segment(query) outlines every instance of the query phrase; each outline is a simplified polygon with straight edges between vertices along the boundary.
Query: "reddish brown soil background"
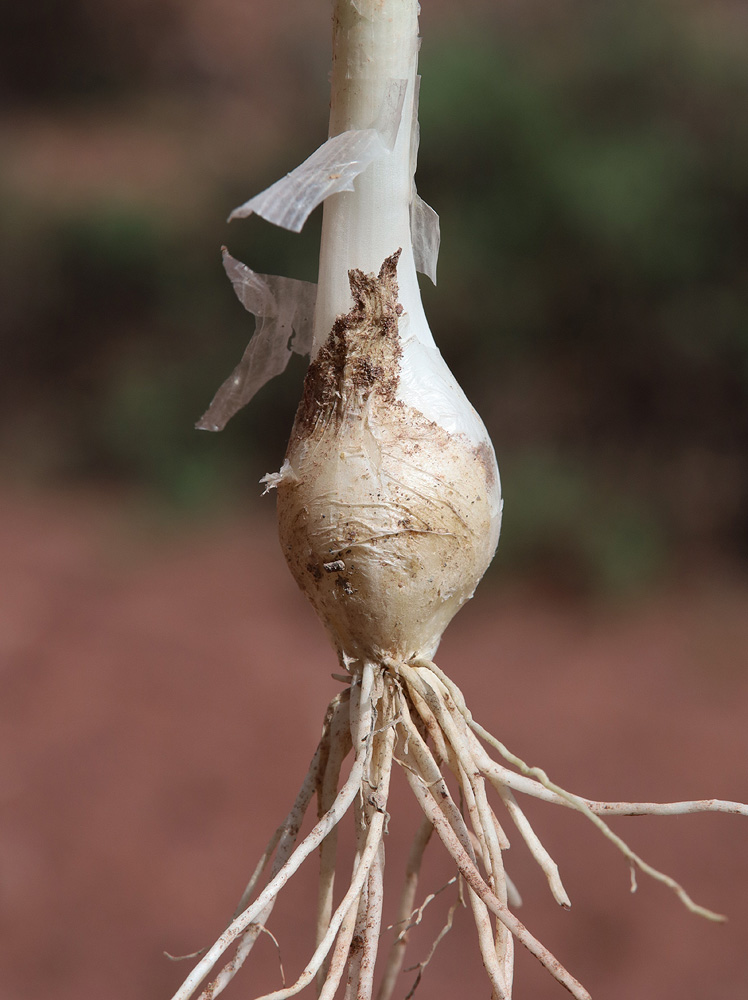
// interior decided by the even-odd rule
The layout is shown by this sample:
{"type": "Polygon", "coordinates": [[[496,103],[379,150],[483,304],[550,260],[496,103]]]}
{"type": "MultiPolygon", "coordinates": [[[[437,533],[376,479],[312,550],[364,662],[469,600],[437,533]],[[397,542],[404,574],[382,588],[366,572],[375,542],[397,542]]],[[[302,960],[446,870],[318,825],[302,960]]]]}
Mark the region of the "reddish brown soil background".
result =
{"type": "MultiPolygon", "coordinates": [[[[50,497],[6,496],[0,500],[2,698],[0,702],[0,939],[2,1000],[168,1000],[188,969],[167,961],[162,952],[189,952],[211,942],[226,921],[265,842],[290,805],[314,748],[326,704],[339,686],[327,641],[282,563],[271,524],[239,518],[188,530],[137,517],[119,501],[72,495],[50,497]]],[[[748,587],[737,581],[690,579],[658,596],[621,607],[566,604],[508,588],[485,588],[452,626],[440,650],[440,664],[461,684],[477,716],[506,743],[566,786],[594,797],[660,799],[709,796],[748,799],[747,675],[748,587]]],[[[569,913],[558,910],[517,836],[507,862],[524,896],[521,918],[601,1000],[740,1000],[748,995],[748,821],[729,816],[618,820],[614,825],[648,860],[685,882],[697,900],[730,915],[723,926],[688,915],[668,890],[640,876],[638,893],[630,894],[627,864],[580,816],[531,802],[527,811],[559,864],[574,905],[569,913]]],[[[424,975],[419,994],[425,1000],[489,996],[467,912],[459,912],[453,929],[424,975]]],[[[315,875],[309,868],[272,922],[289,976],[299,972],[309,952],[315,875]]],[[[393,897],[416,811],[396,774],[389,842],[389,893],[393,897]]],[[[227,996],[251,997],[279,983],[275,948],[266,938],[227,996]]],[[[516,1000],[566,995],[524,952],[517,957],[516,1000]]],[[[451,902],[452,886],[435,900],[413,945],[412,961],[422,959],[451,902]]],[[[422,892],[441,887],[451,873],[439,844],[431,844],[422,892]]],[[[415,975],[404,974],[397,1000],[403,1000],[415,975]]]]}

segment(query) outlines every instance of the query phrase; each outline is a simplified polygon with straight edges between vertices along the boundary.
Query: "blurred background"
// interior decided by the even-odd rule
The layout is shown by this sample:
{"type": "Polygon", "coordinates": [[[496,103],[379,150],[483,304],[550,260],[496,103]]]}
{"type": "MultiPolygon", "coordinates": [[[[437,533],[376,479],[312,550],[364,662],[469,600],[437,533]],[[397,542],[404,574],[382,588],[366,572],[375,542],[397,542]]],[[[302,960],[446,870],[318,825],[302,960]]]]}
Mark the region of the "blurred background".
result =
{"type": "MultiPolygon", "coordinates": [[[[331,653],[279,559],[269,503],[259,499],[259,476],[279,467],[304,376],[299,358],[218,436],[192,429],[253,330],[221,270],[220,245],[258,271],[315,280],[319,212],[297,237],[255,219],[226,225],[227,213],[307,157],[326,137],[329,13],[327,0],[47,0],[4,9],[0,51],[0,562],[3,670],[0,877],[1,1000],[170,996],[180,977],[159,950],[190,951],[213,938],[304,772],[333,684],[331,653]]],[[[443,662],[481,705],[488,726],[578,790],[599,797],[748,797],[745,743],[748,526],[748,15],[742,2],[693,0],[423,1],[419,192],[441,215],[442,242],[437,289],[424,282],[425,308],[442,352],[489,428],[499,457],[506,501],[503,539],[489,579],[444,639],[443,662]]],[[[730,911],[729,928],[702,926],[659,889],[629,898],[625,866],[576,819],[542,813],[559,862],[578,869],[574,912],[553,926],[541,884],[523,916],[591,988],[606,997],[738,998],[747,993],[744,830],[734,818],[657,821],[647,828],[660,864],[673,862],[704,903],[730,911]]],[[[487,995],[465,921],[423,991],[423,996],[487,995]]],[[[540,1000],[560,990],[525,962],[516,993],[540,1000]]],[[[254,995],[249,978],[235,995],[254,995]]]]}

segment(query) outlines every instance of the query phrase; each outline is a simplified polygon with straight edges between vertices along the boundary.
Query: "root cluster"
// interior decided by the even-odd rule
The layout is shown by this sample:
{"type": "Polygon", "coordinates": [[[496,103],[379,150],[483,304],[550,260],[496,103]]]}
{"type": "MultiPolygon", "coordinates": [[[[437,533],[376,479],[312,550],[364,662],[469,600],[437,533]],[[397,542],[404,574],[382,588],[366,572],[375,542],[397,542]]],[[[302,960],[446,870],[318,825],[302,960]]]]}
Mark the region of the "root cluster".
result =
{"type": "MultiPolygon", "coordinates": [[[[459,690],[432,661],[416,659],[408,662],[367,663],[328,707],[322,737],[293,807],[269,843],[242,898],[237,915],[184,981],[172,1000],[189,1000],[211,974],[198,997],[208,1000],[218,996],[242,966],[269,921],[277,896],[305,859],[319,849],[320,871],[315,950],[297,981],[258,1000],[287,1000],[315,982],[320,1000],[330,1000],[341,990],[345,1000],[372,1000],[382,917],[388,793],[394,763],[401,768],[424,815],[407,862],[396,922],[399,932],[386,957],[375,1000],[390,1000],[403,962],[410,928],[419,920],[423,908],[415,905],[419,871],[426,844],[435,831],[456,866],[461,900],[466,899],[474,920],[482,960],[491,985],[493,1000],[511,999],[514,941],[521,943],[577,999],[589,998],[588,992],[531,933],[512,911],[521,901],[503,866],[503,853],[509,842],[487,794],[491,785],[503,805],[502,819],[510,819],[546,876],[551,893],[561,906],[570,905],[556,865],[532,828],[514,793],[580,810],[624,853],[631,865],[669,886],[689,909],[709,919],[724,919],[694,903],[678,883],[645,863],[607,825],[602,816],[720,811],[748,815],[748,805],[715,799],[665,804],[591,801],[558,788],[541,769],[529,767],[474,721],[459,690]],[[356,832],[355,858],[349,884],[336,903],[337,823],[352,809],[356,832]],[[301,822],[316,795],[319,818],[311,831],[300,841],[301,822]],[[233,955],[215,975],[213,969],[233,945],[233,955]],[[444,777],[449,771],[460,794],[454,797],[444,777]],[[350,754],[353,761],[342,781],[343,764],[350,754]],[[492,759],[484,745],[495,750],[505,763],[492,759]]],[[[442,934],[450,926],[454,905],[442,934]]]]}

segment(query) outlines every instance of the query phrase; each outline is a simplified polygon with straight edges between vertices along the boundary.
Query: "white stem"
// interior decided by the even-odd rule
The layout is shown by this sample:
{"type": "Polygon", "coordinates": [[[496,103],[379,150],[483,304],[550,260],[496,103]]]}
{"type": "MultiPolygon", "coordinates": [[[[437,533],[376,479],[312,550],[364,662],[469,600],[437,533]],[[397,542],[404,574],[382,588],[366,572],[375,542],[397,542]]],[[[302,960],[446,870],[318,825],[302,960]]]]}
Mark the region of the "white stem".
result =
{"type": "Polygon", "coordinates": [[[410,213],[415,162],[412,126],[415,111],[418,41],[418,1],[412,0],[335,0],[333,16],[333,65],[331,83],[330,137],[348,130],[370,129],[377,121],[392,81],[407,81],[400,125],[393,150],[375,161],[355,180],[355,191],[333,194],[324,203],[317,302],[315,315],[313,356],[328,336],[336,317],[350,310],[351,303],[348,270],[355,267],[367,273],[378,272],[383,260],[402,247],[398,268],[399,299],[421,339],[433,346],[421,302],[411,244],[410,213]]]}

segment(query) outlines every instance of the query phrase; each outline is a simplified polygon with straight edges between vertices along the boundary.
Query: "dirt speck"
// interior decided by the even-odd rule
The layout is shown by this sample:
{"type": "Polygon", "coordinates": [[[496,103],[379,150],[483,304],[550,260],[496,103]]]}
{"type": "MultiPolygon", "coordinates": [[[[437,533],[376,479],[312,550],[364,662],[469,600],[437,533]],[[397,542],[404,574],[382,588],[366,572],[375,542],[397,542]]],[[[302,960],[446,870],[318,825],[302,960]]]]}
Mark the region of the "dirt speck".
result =
{"type": "Polygon", "coordinates": [[[355,405],[362,406],[372,391],[394,404],[399,378],[401,350],[398,322],[402,309],[398,303],[397,264],[402,250],[398,250],[383,262],[378,275],[366,274],[355,268],[348,273],[354,304],[350,312],[337,318],[330,334],[307,371],[302,398],[296,418],[296,431],[310,431],[319,420],[341,417],[355,405]]]}
{"type": "Polygon", "coordinates": [[[476,456],[482,465],[485,471],[487,484],[489,489],[493,489],[496,484],[496,461],[491,446],[485,442],[481,442],[475,449],[476,456]]]}

